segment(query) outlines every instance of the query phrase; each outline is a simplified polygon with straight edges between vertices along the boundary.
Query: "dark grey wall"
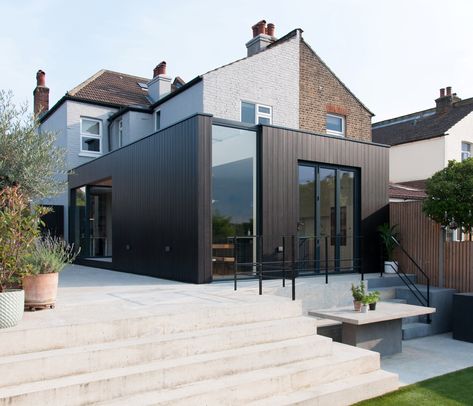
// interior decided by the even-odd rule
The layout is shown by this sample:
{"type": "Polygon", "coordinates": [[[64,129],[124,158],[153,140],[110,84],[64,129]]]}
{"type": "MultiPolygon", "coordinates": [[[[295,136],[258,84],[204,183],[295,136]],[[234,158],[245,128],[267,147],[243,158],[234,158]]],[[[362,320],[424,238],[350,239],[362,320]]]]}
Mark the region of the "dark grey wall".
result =
{"type": "MultiPolygon", "coordinates": [[[[362,255],[363,265],[366,272],[377,271],[380,263],[379,243],[376,228],[381,222],[388,221],[386,208],[388,204],[389,148],[377,145],[353,141],[342,138],[331,137],[292,130],[264,126],[262,130],[260,149],[261,153],[260,174],[261,190],[260,194],[261,220],[260,224],[263,235],[270,236],[292,235],[297,233],[298,209],[298,161],[308,161],[359,168],[361,180],[361,215],[362,255]]],[[[266,255],[271,255],[279,244],[276,240],[265,244],[266,255]]]]}
{"type": "Polygon", "coordinates": [[[122,148],[78,168],[69,177],[69,188],[74,188],[112,177],[113,225],[112,235],[113,245],[112,269],[188,282],[201,283],[211,281],[211,117],[206,115],[196,115],[126,147],[122,148]],[[164,250],[167,246],[172,249],[168,252],[164,250]]]}

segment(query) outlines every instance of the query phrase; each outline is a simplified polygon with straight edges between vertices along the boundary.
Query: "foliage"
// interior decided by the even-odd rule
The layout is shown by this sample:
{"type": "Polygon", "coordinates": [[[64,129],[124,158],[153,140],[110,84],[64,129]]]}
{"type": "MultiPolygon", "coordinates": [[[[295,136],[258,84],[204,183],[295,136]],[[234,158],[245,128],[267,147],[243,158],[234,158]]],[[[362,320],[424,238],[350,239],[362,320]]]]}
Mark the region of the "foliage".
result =
{"type": "Polygon", "coordinates": [[[363,304],[370,304],[378,302],[380,298],[380,292],[378,291],[374,291],[365,295],[362,300],[363,304]]]}
{"type": "Polygon", "coordinates": [[[39,226],[41,223],[41,216],[49,211],[45,208],[40,207],[34,208],[31,207],[27,198],[20,190],[19,186],[8,186],[0,190],[0,293],[8,288],[19,284],[22,276],[29,273],[30,268],[24,261],[35,240],[40,234],[39,226]]]}
{"type": "Polygon", "coordinates": [[[366,291],[365,288],[364,282],[360,282],[362,283],[358,286],[354,286],[356,285],[352,284],[351,288],[353,299],[356,301],[362,301],[365,296],[366,291]]]}
{"type": "Polygon", "coordinates": [[[13,93],[0,90],[0,189],[17,184],[21,186],[22,193],[30,199],[35,199],[53,196],[65,190],[67,181],[66,174],[65,151],[56,146],[56,134],[44,131],[39,132],[39,123],[38,118],[27,114],[27,105],[16,107],[12,101],[13,93]]]}
{"type": "Polygon", "coordinates": [[[235,226],[231,222],[231,217],[227,217],[219,214],[220,213],[214,213],[212,219],[212,225],[213,241],[221,241],[226,240],[227,237],[236,235],[235,226]]]}
{"type": "Polygon", "coordinates": [[[387,222],[378,227],[378,231],[385,248],[388,261],[394,261],[394,250],[396,247],[396,241],[399,241],[399,234],[397,230],[397,225],[390,226],[387,222]]]}
{"type": "Polygon", "coordinates": [[[473,158],[469,158],[461,162],[449,161],[448,166],[435,174],[427,180],[426,187],[427,198],[423,201],[423,211],[431,218],[438,223],[445,227],[455,223],[466,233],[472,229],[473,225],[473,158]]]}
{"type": "Polygon", "coordinates": [[[420,406],[428,406],[437,405],[446,406],[473,405],[473,393],[472,389],[473,375],[473,368],[469,368],[458,371],[403,387],[398,390],[379,397],[358,403],[357,406],[409,406],[413,405],[420,406]]]}
{"type": "Polygon", "coordinates": [[[31,273],[35,275],[39,274],[56,273],[61,272],[64,268],[66,264],[73,262],[79,253],[80,249],[76,252],[73,244],[70,245],[62,239],[48,235],[47,235],[40,239],[37,239],[27,261],[31,268],[31,273]]]}

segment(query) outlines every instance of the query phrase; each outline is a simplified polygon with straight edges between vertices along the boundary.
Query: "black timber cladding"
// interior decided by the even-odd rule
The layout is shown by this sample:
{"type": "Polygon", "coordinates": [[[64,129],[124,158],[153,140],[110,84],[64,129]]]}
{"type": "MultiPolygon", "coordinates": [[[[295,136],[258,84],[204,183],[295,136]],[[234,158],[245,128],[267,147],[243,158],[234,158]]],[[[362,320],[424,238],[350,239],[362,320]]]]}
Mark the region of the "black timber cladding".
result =
{"type": "Polygon", "coordinates": [[[159,132],[74,169],[74,173],[68,176],[71,189],[112,177],[112,229],[113,253],[111,269],[194,283],[202,283],[211,281],[211,117],[206,115],[196,115],[159,132]]]}
{"type": "MultiPolygon", "coordinates": [[[[389,164],[389,149],[383,146],[340,138],[313,134],[299,131],[267,126],[263,126],[260,143],[261,160],[260,165],[260,229],[265,236],[296,235],[299,205],[298,196],[298,162],[303,161],[358,168],[361,182],[361,252],[363,267],[366,272],[378,271],[380,260],[380,246],[376,228],[380,223],[387,221],[389,164]]],[[[265,243],[265,255],[271,255],[279,242],[276,240],[265,243]]]]}

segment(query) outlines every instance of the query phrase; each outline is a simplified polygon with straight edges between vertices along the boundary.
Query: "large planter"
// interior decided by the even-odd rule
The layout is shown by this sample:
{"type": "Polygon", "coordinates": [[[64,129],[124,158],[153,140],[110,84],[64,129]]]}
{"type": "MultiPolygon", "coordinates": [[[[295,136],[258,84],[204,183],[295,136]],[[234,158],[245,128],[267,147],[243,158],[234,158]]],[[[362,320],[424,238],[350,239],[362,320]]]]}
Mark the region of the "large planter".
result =
{"type": "Polygon", "coordinates": [[[24,305],[26,309],[33,310],[41,308],[54,308],[56,301],[58,285],[58,273],[50,273],[46,274],[31,275],[24,277],[22,281],[25,294],[25,301],[24,305]]]}
{"type": "Polygon", "coordinates": [[[0,293],[0,328],[6,328],[15,326],[22,319],[24,311],[24,291],[20,289],[13,289],[0,293]]]}
{"type": "Polygon", "coordinates": [[[384,273],[391,274],[395,274],[398,270],[398,263],[395,261],[385,261],[384,264],[384,273]]]}

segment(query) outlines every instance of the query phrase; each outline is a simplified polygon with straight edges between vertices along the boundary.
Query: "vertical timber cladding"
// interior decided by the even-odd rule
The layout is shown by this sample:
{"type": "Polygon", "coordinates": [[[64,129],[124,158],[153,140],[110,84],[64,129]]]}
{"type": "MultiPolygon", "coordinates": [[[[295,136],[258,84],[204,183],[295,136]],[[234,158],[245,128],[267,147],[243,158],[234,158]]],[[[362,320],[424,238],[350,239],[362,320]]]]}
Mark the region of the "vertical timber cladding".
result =
{"type": "Polygon", "coordinates": [[[263,235],[267,236],[265,244],[265,255],[269,256],[273,254],[280,243],[277,236],[297,234],[298,208],[298,161],[306,161],[359,168],[361,188],[360,204],[361,208],[361,228],[359,232],[362,237],[361,250],[362,262],[365,273],[379,271],[380,261],[380,245],[376,228],[380,223],[389,221],[388,210],[389,148],[374,144],[274,127],[262,126],[260,150],[261,158],[260,168],[261,230],[263,235]]]}
{"type": "Polygon", "coordinates": [[[75,169],[69,180],[70,189],[111,177],[112,181],[112,236],[113,240],[112,269],[193,283],[211,282],[211,116],[196,115],[75,169]]]}

